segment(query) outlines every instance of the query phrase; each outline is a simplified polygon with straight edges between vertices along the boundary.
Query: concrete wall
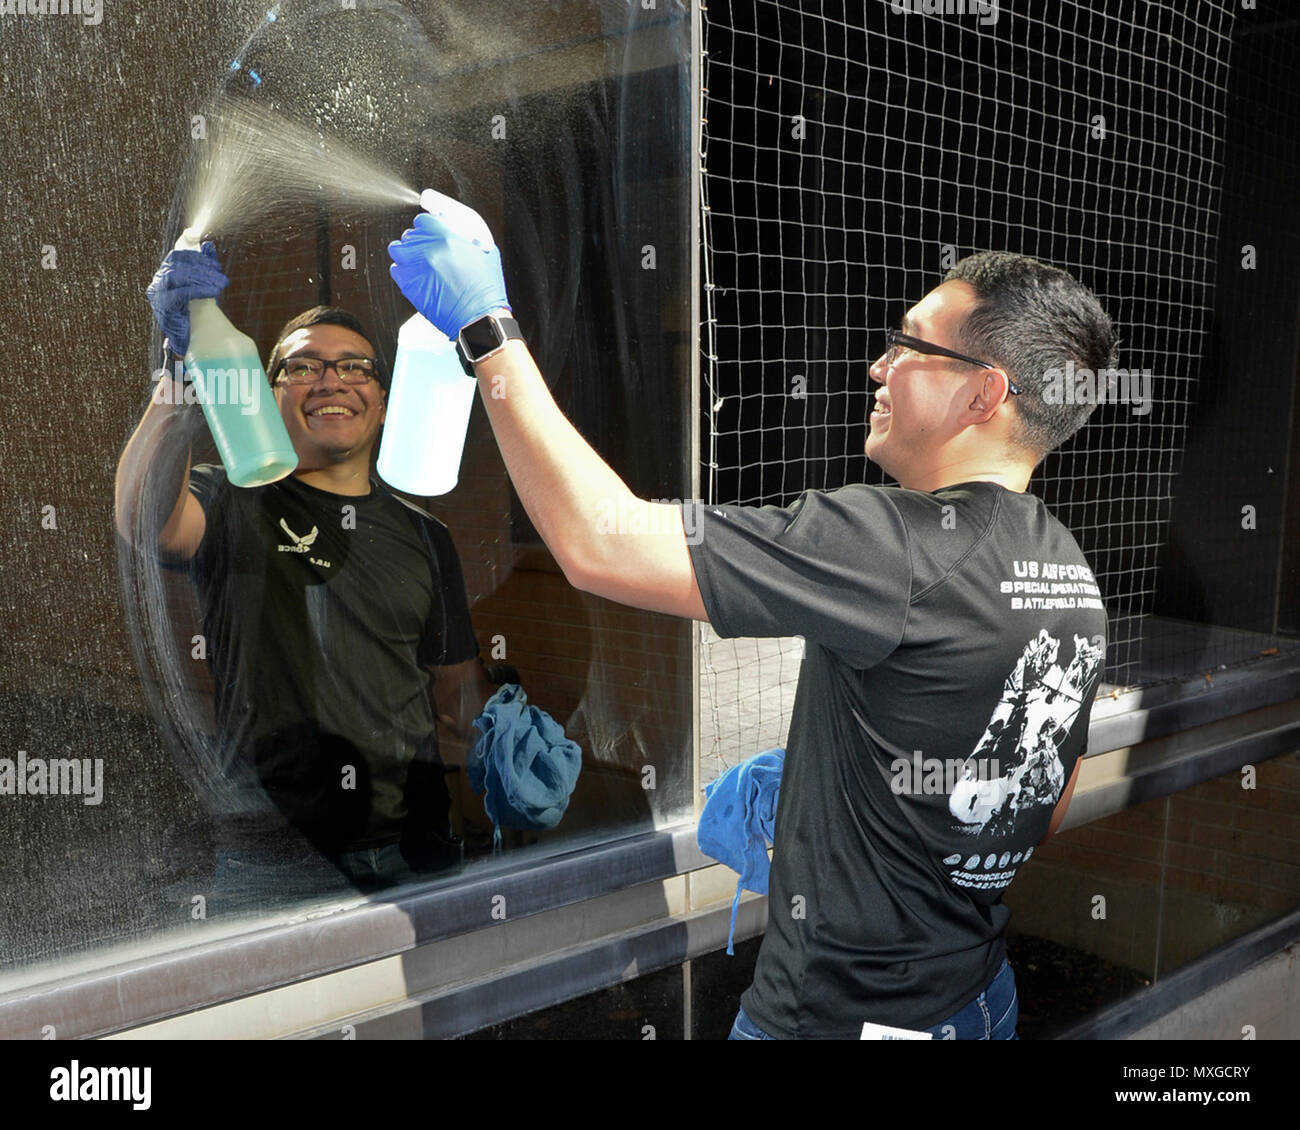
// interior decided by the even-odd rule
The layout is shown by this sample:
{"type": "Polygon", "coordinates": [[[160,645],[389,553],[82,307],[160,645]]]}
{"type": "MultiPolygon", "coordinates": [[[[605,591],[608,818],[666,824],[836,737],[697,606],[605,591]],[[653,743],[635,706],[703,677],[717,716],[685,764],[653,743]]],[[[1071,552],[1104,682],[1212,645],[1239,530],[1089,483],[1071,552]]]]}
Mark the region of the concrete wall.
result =
{"type": "Polygon", "coordinates": [[[1136,1040],[1178,1040],[1300,1039],[1300,945],[1293,945],[1141,1029],[1128,1038],[1136,1040]]]}

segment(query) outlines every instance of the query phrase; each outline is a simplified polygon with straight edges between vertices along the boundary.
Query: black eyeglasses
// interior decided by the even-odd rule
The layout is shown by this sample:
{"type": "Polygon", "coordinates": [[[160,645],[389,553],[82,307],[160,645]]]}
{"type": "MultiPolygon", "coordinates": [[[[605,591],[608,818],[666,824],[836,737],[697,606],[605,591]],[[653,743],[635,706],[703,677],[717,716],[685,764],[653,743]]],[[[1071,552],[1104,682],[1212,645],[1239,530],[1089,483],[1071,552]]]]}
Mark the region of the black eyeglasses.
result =
{"type": "MultiPolygon", "coordinates": [[[[997,366],[938,345],[933,344],[903,333],[895,328],[886,333],[887,349],[885,356],[885,364],[887,368],[895,362],[900,349],[906,348],[922,354],[946,357],[991,370],[997,366]]],[[[1020,388],[1008,378],[1009,391],[1016,395],[1020,394],[1020,388]]]]}
{"type": "Polygon", "coordinates": [[[296,355],[281,361],[278,378],[294,384],[312,383],[320,379],[328,368],[334,368],[341,380],[346,384],[357,385],[365,384],[375,376],[375,359],[365,357],[346,357],[335,360],[329,360],[309,355],[296,355]]]}

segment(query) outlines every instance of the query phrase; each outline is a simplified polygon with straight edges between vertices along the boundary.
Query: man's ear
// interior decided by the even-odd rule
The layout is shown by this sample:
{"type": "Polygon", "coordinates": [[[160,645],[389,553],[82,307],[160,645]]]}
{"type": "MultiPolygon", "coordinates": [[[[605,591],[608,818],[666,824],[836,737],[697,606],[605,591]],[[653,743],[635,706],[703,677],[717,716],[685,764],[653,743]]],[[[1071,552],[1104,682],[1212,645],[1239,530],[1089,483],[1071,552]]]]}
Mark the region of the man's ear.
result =
{"type": "Polygon", "coordinates": [[[977,393],[970,406],[971,412],[986,413],[990,416],[999,404],[1010,398],[1010,379],[1007,373],[999,367],[985,371],[984,378],[977,393]]]}

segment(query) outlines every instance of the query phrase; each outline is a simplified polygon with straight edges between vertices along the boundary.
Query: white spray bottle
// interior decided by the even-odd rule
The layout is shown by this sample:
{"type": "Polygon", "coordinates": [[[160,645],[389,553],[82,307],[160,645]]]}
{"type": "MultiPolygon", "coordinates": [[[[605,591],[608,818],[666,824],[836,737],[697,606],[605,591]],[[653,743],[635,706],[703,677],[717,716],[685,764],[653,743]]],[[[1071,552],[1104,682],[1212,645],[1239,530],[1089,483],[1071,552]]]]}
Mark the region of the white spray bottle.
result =
{"type": "MultiPolygon", "coordinates": [[[[394,488],[420,497],[449,493],[457,484],[465,439],[478,381],[464,372],[453,343],[418,312],[400,327],[383,434],[377,464],[378,474],[394,488]]],[[[440,216],[473,242],[490,248],[494,244],[490,231],[478,215],[455,200],[433,190],[424,190],[419,201],[428,213],[440,216]]]]}
{"type": "MultiPolygon", "coordinates": [[[[239,487],[261,486],[282,479],[296,468],[298,459],[268,382],[253,340],[235,327],[217,305],[215,297],[189,301],[190,341],[184,357],[184,367],[194,386],[229,481],[239,487]]],[[[187,228],[177,242],[174,249],[200,251],[199,231],[187,228]]]]}

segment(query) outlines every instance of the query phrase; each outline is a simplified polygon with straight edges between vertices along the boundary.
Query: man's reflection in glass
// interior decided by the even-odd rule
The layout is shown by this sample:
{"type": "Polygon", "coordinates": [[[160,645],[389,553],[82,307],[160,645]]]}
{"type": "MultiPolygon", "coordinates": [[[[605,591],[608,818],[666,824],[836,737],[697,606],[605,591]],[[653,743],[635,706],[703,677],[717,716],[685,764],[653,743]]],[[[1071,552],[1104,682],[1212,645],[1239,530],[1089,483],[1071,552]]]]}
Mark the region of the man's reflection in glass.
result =
{"type": "Polygon", "coordinates": [[[167,566],[187,570],[197,593],[213,682],[216,725],[233,794],[259,790],[320,855],[300,849],[286,869],[283,825],[238,804],[219,821],[216,901],[259,902],[286,897],[286,879],[310,888],[322,856],[361,890],[375,889],[459,864],[463,850],[449,820],[450,800],[435,726],[435,710],[460,738],[473,738],[473,721],[493,691],[472,631],[460,562],[445,525],[388,491],[372,473],[372,458],[385,414],[386,380],[370,338],[356,317],[336,308],[316,306],[285,325],[266,370],[299,461],[293,474],[267,487],[234,488],[218,465],[190,465],[189,442],[179,442],[180,395],[155,397],[118,464],[117,521],[127,539],[154,528],[158,555],[167,566]]]}

